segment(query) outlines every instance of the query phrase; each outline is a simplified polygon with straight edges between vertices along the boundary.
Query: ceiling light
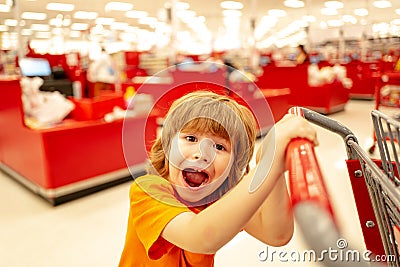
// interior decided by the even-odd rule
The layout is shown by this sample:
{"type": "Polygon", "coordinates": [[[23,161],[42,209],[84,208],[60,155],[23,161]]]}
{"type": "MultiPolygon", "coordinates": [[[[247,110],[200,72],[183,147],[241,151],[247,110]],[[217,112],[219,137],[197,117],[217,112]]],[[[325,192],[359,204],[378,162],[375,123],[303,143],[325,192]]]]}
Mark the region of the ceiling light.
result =
{"type": "Polygon", "coordinates": [[[314,22],[316,21],[316,17],[312,15],[305,15],[301,18],[304,20],[308,22],[314,22]]]}
{"type": "Polygon", "coordinates": [[[367,20],[363,18],[363,19],[360,20],[360,24],[363,25],[367,25],[368,23],[368,21],[367,20]]]}
{"type": "Polygon", "coordinates": [[[305,6],[304,2],[299,0],[285,0],[284,3],[284,4],[286,7],[295,8],[301,8],[305,6]]]}
{"type": "Polygon", "coordinates": [[[104,28],[101,24],[97,24],[93,27],[92,27],[90,31],[91,31],[91,34],[99,34],[103,33],[104,29],[104,28]]]}
{"type": "Polygon", "coordinates": [[[32,35],[33,31],[29,29],[22,29],[21,31],[21,35],[25,36],[29,36],[32,35]]]}
{"type": "Polygon", "coordinates": [[[0,32],[8,32],[8,26],[6,25],[0,25],[0,32]]]}
{"type": "Polygon", "coordinates": [[[62,35],[63,33],[63,29],[61,28],[53,28],[51,32],[55,35],[62,35]]]}
{"type": "Polygon", "coordinates": [[[296,26],[296,27],[300,27],[304,28],[308,26],[308,22],[304,20],[297,20],[292,23],[292,24],[296,26]]]}
{"type": "Polygon", "coordinates": [[[196,16],[196,13],[194,11],[188,10],[181,10],[177,12],[177,16],[182,19],[187,18],[191,18],[196,16]]]}
{"type": "Polygon", "coordinates": [[[184,2],[176,2],[175,7],[176,9],[181,10],[185,10],[190,8],[190,5],[188,3],[184,2]]]}
{"type": "Polygon", "coordinates": [[[327,23],[328,26],[333,27],[339,27],[343,25],[344,24],[342,20],[328,20],[327,23]]]}
{"type": "Polygon", "coordinates": [[[57,27],[63,27],[61,26],[67,27],[71,24],[71,20],[69,15],[65,16],[65,18],[62,14],[58,14],[56,17],[49,20],[49,25],[57,27]]]}
{"type": "Polygon", "coordinates": [[[279,20],[275,17],[267,16],[263,16],[255,29],[254,34],[256,39],[259,39],[263,37],[268,31],[274,27],[278,21],[279,20]]]}
{"type": "Polygon", "coordinates": [[[115,22],[110,25],[110,29],[115,30],[125,30],[125,29],[128,25],[128,23],[122,22],[115,22]]]}
{"type": "Polygon", "coordinates": [[[66,17],[63,21],[63,26],[65,27],[69,27],[67,26],[71,25],[71,19],[67,18],[66,17]]]}
{"type": "Polygon", "coordinates": [[[87,20],[96,19],[98,15],[98,13],[96,12],[79,11],[78,11],[74,13],[73,17],[76,19],[89,19],[87,20]]]}
{"type": "Polygon", "coordinates": [[[69,36],[73,38],[79,38],[81,36],[81,32],[79,31],[70,31],[69,36]]]}
{"type": "Polygon", "coordinates": [[[88,29],[89,27],[90,26],[86,23],[73,23],[71,26],[71,30],[83,31],[88,29]]]}
{"type": "Polygon", "coordinates": [[[124,41],[125,42],[136,42],[137,40],[137,36],[133,34],[124,32],[120,34],[120,39],[124,41]]]}
{"type": "Polygon", "coordinates": [[[98,17],[95,22],[97,24],[107,25],[111,25],[115,20],[114,18],[100,17],[98,17]]]}
{"type": "Polygon", "coordinates": [[[349,15],[343,15],[342,20],[344,22],[355,24],[357,23],[357,19],[353,16],[349,15]]]}
{"type": "Polygon", "coordinates": [[[334,1],[327,1],[324,3],[325,7],[330,8],[336,9],[340,9],[344,7],[344,5],[341,1],[337,1],[333,0],[334,1]]]}
{"type": "Polygon", "coordinates": [[[49,31],[50,27],[48,24],[32,24],[30,28],[31,30],[36,31],[40,31],[44,32],[49,31]]]}
{"type": "Polygon", "coordinates": [[[139,28],[136,26],[128,26],[125,28],[125,32],[128,33],[133,33],[137,32],[139,28]]]}
{"type": "Polygon", "coordinates": [[[368,11],[366,8],[359,8],[354,10],[354,14],[358,16],[367,16],[369,12],[368,11]]]}
{"type": "Polygon", "coordinates": [[[322,8],[321,10],[321,14],[328,16],[330,16],[337,15],[338,13],[337,9],[329,8],[322,8]]]}
{"type": "Polygon", "coordinates": [[[129,3],[121,2],[110,2],[105,5],[105,11],[128,11],[132,9],[133,9],[133,4],[129,3]]]}
{"type": "Polygon", "coordinates": [[[146,17],[148,16],[148,13],[144,11],[132,10],[125,12],[125,16],[129,18],[138,18],[136,19],[146,17]]]}
{"type": "Polygon", "coordinates": [[[154,25],[156,23],[157,23],[158,20],[156,18],[152,17],[143,17],[145,18],[140,18],[138,22],[140,23],[138,24],[154,25]]]}
{"type": "Polygon", "coordinates": [[[373,24],[372,29],[374,33],[377,33],[381,35],[385,35],[389,33],[390,25],[387,23],[375,23],[377,24],[373,24]]]}
{"type": "Polygon", "coordinates": [[[270,9],[268,12],[268,13],[270,16],[279,17],[283,17],[287,15],[286,11],[285,11],[281,9],[270,9]]]}
{"type": "Polygon", "coordinates": [[[0,12],[2,12],[6,13],[10,11],[10,6],[5,4],[0,4],[0,12]]]}
{"type": "Polygon", "coordinates": [[[243,4],[241,2],[231,1],[224,1],[222,2],[221,2],[220,6],[225,9],[239,10],[243,8],[243,4]]]}
{"type": "Polygon", "coordinates": [[[399,9],[395,9],[395,13],[399,15],[400,15],[400,7],[399,9]]]}
{"type": "Polygon", "coordinates": [[[240,17],[236,16],[226,16],[223,18],[223,22],[225,26],[226,30],[226,34],[230,34],[233,32],[237,32],[240,24],[240,17]]]}
{"type": "Polygon", "coordinates": [[[206,20],[205,16],[199,16],[197,17],[198,21],[198,22],[203,23],[207,22],[206,21],[206,20]]]}
{"type": "Polygon", "coordinates": [[[238,17],[242,16],[242,12],[238,10],[232,10],[226,9],[228,10],[223,10],[223,12],[222,12],[224,17],[238,17]]]}
{"type": "Polygon", "coordinates": [[[57,27],[61,27],[62,25],[62,19],[54,18],[53,18],[49,20],[49,25],[57,27]]]}
{"type": "Polygon", "coordinates": [[[48,3],[46,6],[46,10],[64,11],[66,12],[74,10],[74,6],[73,4],[55,3],[48,3]]]}
{"type": "Polygon", "coordinates": [[[391,21],[390,24],[395,25],[400,25],[400,19],[395,19],[391,21]]]}
{"type": "Polygon", "coordinates": [[[378,8],[388,8],[392,6],[391,2],[387,0],[375,0],[373,3],[374,6],[378,8]]]}
{"type": "Polygon", "coordinates": [[[24,12],[21,14],[21,18],[23,19],[40,20],[45,20],[47,17],[46,13],[29,12],[24,12]]]}
{"type": "Polygon", "coordinates": [[[18,25],[18,21],[14,19],[5,19],[4,22],[5,25],[10,26],[16,26],[18,25]]]}
{"type": "Polygon", "coordinates": [[[49,32],[36,32],[35,35],[36,38],[40,38],[47,39],[51,37],[51,33],[49,32]]]}

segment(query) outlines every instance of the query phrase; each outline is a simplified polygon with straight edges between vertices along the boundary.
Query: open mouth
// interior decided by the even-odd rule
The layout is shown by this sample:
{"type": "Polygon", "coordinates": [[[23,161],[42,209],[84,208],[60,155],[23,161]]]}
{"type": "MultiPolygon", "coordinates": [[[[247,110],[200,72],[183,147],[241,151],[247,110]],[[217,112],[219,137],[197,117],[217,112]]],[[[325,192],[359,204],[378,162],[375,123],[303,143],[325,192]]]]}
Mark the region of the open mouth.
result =
{"type": "Polygon", "coordinates": [[[198,171],[194,169],[190,168],[187,168],[182,171],[183,177],[186,183],[191,187],[199,187],[207,183],[209,179],[209,177],[207,173],[203,171],[198,171]]]}

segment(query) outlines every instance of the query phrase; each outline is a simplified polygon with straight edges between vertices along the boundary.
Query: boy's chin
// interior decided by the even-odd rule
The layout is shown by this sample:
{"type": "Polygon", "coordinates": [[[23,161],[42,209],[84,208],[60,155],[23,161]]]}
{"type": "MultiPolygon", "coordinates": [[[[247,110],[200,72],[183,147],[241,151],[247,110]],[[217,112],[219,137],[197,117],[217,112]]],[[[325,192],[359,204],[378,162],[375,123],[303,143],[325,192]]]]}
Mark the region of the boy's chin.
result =
{"type": "Polygon", "coordinates": [[[186,205],[191,206],[198,206],[207,204],[209,203],[205,203],[208,195],[206,194],[200,194],[194,195],[192,191],[191,191],[186,188],[182,188],[182,187],[178,189],[177,188],[177,192],[179,196],[179,197],[186,205]]]}

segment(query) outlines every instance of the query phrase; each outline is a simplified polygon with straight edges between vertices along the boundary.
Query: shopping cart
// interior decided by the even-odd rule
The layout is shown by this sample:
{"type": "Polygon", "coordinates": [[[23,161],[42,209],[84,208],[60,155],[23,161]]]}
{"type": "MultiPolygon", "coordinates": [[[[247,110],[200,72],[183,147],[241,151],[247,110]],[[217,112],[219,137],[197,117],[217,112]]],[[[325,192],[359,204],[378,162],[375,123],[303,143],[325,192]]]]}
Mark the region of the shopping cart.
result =
{"type": "MultiPolygon", "coordinates": [[[[400,118],[400,71],[387,71],[382,74],[376,86],[375,105],[375,109],[383,111],[386,114],[390,116],[399,120],[400,118]]],[[[372,155],[375,151],[377,139],[374,133],[373,138],[373,143],[369,150],[372,155]]]]}
{"type": "Polygon", "coordinates": [[[397,187],[399,180],[399,168],[397,152],[392,150],[398,145],[392,140],[399,137],[400,123],[378,111],[373,111],[372,116],[377,132],[377,138],[381,156],[381,160],[372,160],[368,155],[358,144],[357,138],[347,127],[323,115],[304,108],[294,107],[290,112],[304,117],[311,122],[341,136],[345,145],[348,159],[346,161],[355,199],[367,252],[360,258],[354,257],[356,251],[347,244],[340,244],[343,240],[330,201],[314,150],[311,142],[305,139],[295,139],[289,144],[287,152],[287,161],[289,173],[289,184],[294,215],[307,245],[319,255],[330,248],[340,252],[341,260],[328,259],[322,262],[326,266],[400,266],[399,253],[396,238],[400,221],[400,195],[397,187]],[[385,122],[385,128],[391,129],[389,136],[391,140],[390,145],[382,138],[383,122],[385,122]]]}

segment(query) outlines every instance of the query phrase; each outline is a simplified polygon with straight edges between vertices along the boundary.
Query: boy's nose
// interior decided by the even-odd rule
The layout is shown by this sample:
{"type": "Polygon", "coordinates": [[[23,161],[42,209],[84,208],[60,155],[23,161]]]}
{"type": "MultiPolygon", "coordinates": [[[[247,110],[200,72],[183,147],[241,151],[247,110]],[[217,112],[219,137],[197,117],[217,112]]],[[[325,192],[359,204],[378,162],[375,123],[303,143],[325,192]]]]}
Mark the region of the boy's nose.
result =
{"type": "Polygon", "coordinates": [[[215,154],[214,143],[211,139],[207,139],[207,138],[202,140],[198,143],[198,147],[196,151],[193,156],[194,159],[196,160],[200,160],[210,163],[214,160],[215,154]]]}

